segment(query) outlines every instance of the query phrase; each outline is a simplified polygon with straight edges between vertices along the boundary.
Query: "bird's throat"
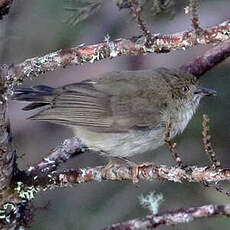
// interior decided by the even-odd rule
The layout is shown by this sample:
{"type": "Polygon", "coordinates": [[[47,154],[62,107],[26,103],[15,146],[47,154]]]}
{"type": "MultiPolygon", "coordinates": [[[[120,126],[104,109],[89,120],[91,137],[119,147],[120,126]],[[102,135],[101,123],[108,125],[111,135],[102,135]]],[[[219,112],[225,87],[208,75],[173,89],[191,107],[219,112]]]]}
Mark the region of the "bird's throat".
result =
{"type": "Polygon", "coordinates": [[[198,107],[200,99],[201,98],[195,98],[197,99],[193,101],[184,105],[185,106],[181,106],[181,109],[179,111],[176,124],[174,125],[178,125],[178,132],[182,133],[184,129],[185,129],[192,117],[198,107]]]}

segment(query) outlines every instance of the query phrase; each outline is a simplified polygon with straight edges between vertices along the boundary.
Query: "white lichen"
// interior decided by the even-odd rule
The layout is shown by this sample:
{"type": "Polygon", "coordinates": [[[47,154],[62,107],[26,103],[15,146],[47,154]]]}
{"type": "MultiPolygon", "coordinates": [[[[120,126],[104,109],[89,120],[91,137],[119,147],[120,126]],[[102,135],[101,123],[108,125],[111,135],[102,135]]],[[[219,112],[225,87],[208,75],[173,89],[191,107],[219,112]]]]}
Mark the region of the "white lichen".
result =
{"type": "Polygon", "coordinates": [[[15,222],[15,218],[12,218],[12,214],[14,216],[17,214],[18,210],[17,205],[13,203],[9,202],[4,204],[3,205],[1,210],[0,208],[0,220],[2,220],[8,223],[10,223],[15,222]]]}
{"type": "Polygon", "coordinates": [[[30,172],[34,170],[36,168],[32,166],[31,165],[27,171],[30,172]]]}
{"type": "Polygon", "coordinates": [[[109,46],[110,54],[110,58],[112,58],[118,56],[119,52],[116,47],[115,43],[111,41],[110,43],[110,36],[108,33],[105,37],[105,39],[104,39],[107,44],[108,48],[109,46]]]}
{"type": "Polygon", "coordinates": [[[110,58],[112,58],[118,56],[119,52],[115,49],[115,45],[114,44],[114,48],[110,49],[111,50],[110,53],[110,58]]]}
{"type": "Polygon", "coordinates": [[[70,186],[70,184],[68,182],[67,176],[64,174],[60,174],[59,177],[60,185],[63,186],[70,186]]]}
{"type": "Polygon", "coordinates": [[[34,198],[34,194],[38,192],[38,189],[33,186],[25,186],[22,182],[18,181],[20,182],[17,182],[17,187],[15,187],[15,191],[17,191],[19,197],[23,199],[32,200],[34,198]]]}
{"type": "Polygon", "coordinates": [[[142,194],[139,198],[140,204],[145,208],[146,208],[154,215],[158,213],[159,205],[162,203],[163,199],[163,195],[161,194],[157,194],[156,192],[152,192],[145,196],[143,195],[142,194]]]}
{"type": "Polygon", "coordinates": [[[73,63],[77,65],[80,64],[79,59],[80,58],[76,55],[72,61],[73,63]]]}
{"type": "Polygon", "coordinates": [[[110,40],[110,35],[107,33],[104,39],[104,41],[108,44],[110,40]]]}
{"type": "Polygon", "coordinates": [[[191,9],[190,6],[186,6],[184,9],[185,14],[190,14],[191,13],[191,9]]]}
{"type": "Polygon", "coordinates": [[[49,157],[45,157],[44,159],[43,157],[43,161],[44,161],[49,164],[54,164],[55,162],[55,161],[50,159],[49,157]]]}
{"type": "Polygon", "coordinates": [[[103,54],[100,53],[97,49],[96,47],[93,51],[93,53],[92,58],[88,61],[91,63],[95,63],[93,62],[98,61],[103,58],[103,54]]]}

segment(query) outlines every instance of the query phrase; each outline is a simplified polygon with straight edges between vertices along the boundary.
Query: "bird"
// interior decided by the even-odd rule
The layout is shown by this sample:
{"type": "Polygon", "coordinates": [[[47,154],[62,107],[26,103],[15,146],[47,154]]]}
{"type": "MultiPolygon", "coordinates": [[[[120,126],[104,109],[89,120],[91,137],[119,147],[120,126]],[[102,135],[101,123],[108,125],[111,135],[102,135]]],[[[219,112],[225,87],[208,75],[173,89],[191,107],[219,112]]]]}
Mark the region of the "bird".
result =
{"type": "Polygon", "coordinates": [[[13,100],[31,102],[22,109],[27,111],[39,108],[37,112],[28,119],[50,122],[71,127],[75,135],[90,149],[98,152],[102,155],[110,157],[127,158],[139,154],[154,150],[163,145],[170,126],[170,140],[178,134],[183,132],[198,107],[201,98],[207,96],[216,95],[216,91],[211,89],[199,87],[198,78],[192,74],[175,69],[164,68],[162,67],[157,69],[131,70],[116,71],[105,73],[92,80],[86,80],[76,83],[74,83],[55,88],[43,85],[36,86],[29,88],[19,88],[14,91],[13,100]]]}

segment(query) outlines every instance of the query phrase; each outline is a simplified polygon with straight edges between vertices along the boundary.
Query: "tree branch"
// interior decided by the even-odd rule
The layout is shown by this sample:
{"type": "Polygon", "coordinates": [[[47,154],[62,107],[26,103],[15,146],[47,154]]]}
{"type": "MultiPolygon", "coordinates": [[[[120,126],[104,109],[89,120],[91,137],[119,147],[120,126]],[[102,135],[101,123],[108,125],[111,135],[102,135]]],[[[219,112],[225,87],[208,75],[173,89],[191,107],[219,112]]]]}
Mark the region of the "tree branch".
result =
{"type": "Polygon", "coordinates": [[[193,221],[197,219],[213,217],[220,216],[224,216],[229,217],[230,215],[230,204],[222,205],[213,205],[211,204],[209,205],[202,206],[198,207],[194,207],[185,209],[180,209],[173,211],[163,213],[154,215],[150,215],[143,218],[138,218],[121,223],[115,224],[109,227],[104,228],[103,230],[127,230],[148,229],[152,229],[157,227],[161,225],[174,225],[183,223],[187,223],[193,221]]]}
{"type": "MultiPolygon", "coordinates": [[[[128,1],[130,5],[130,8],[129,6],[131,13],[132,13],[134,18],[135,18],[138,25],[140,29],[143,33],[143,34],[146,38],[146,42],[149,43],[151,40],[151,34],[149,30],[148,30],[141,17],[141,9],[140,2],[137,0],[128,0],[128,1]]],[[[150,45],[151,47],[151,44],[147,44],[148,46],[150,45]]]]}
{"type": "Polygon", "coordinates": [[[202,29],[200,28],[199,23],[198,9],[199,7],[199,0],[189,0],[189,10],[192,17],[192,25],[195,30],[196,30],[198,36],[199,31],[200,33],[202,29]]]}
{"type": "MultiPolygon", "coordinates": [[[[1,87],[1,95],[2,99],[0,105],[0,198],[1,196],[0,203],[0,229],[10,229],[16,226],[15,222],[11,223],[7,222],[7,215],[8,211],[11,211],[10,207],[15,210],[16,204],[20,202],[16,197],[12,196],[11,190],[11,186],[12,179],[14,175],[17,171],[16,158],[16,152],[12,144],[12,138],[9,121],[8,114],[8,103],[4,96],[5,92],[4,87],[1,87]],[[8,204],[12,203],[13,201],[15,205],[8,206],[8,204]]],[[[6,79],[7,69],[5,69],[3,65],[0,68],[0,84],[1,86],[5,83],[4,79],[6,79]]]]}
{"type": "Polygon", "coordinates": [[[220,44],[207,51],[202,55],[198,57],[197,57],[189,63],[182,65],[180,68],[182,71],[189,72],[198,77],[200,77],[209,70],[216,66],[216,65],[220,63],[228,57],[230,56],[230,41],[226,41],[226,42],[220,44]]]}
{"type": "Polygon", "coordinates": [[[60,68],[72,65],[79,65],[88,62],[92,63],[107,58],[111,58],[123,55],[138,55],[150,53],[162,53],[169,52],[174,50],[190,48],[198,44],[203,44],[215,43],[227,40],[230,36],[230,22],[224,22],[216,26],[210,27],[203,30],[203,32],[198,37],[195,30],[187,31],[170,35],[160,35],[156,34],[151,36],[152,46],[146,45],[146,38],[142,36],[129,39],[117,39],[113,41],[108,41],[94,45],[84,46],[84,45],[65,50],[60,50],[46,55],[25,60],[24,62],[16,65],[9,70],[8,83],[8,88],[13,85],[22,81],[27,78],[36,77],[43,73],[50,71],[54,71],[60,68]]]}
{"type": "MultiPolygon", "coordinates": [[[[64,187],[94,181],[99,182],[103,180],[129,180],[132,182],[138,182],[138,180],[146,180],[161,179],[181,183],[185,181],[192,182],[197,182],[209,184],[225,180],[230,181],[230,169],[226,169],[190,166],[186,170],[175,167],[168,167],[164,165],[142,164],[135,166],[114,164],[110,167],[100,166],[93,168],[88,168],[72,170],[66,170],[62,172],[56,172],[57,167],[72,157],[85,151],[88,148],[76,138],[68,139],[64,143],[53,150],[43,160],[37,164],[24,171],[19,171],[15,162],[16,157],[16,153],[12,144],[10,128],[8,117],[8,107],[7,96],[11,94],[14,86],[27,78],[36,77],[45,72],[57,70],[66,66],[82,64],[88,62],[92,63],[107,58],[111,58],[123,55],[137,55],[151,53],[163,53],[181,49],[183,50],[194,46],[198,44],[205,44],[222,42],[230,38],[230,22],[225,22],[216,26],[210,27],[202,30],[202,33],[197,34],[198,20],[193,23],[195,30],[186,31],[169,35],[150,34],[141,20],[139,8],[134,8],[139,24],[144,32],[145,36],[134,37],[130,39],[117,39],[113,41],[106,40],[106,41],[98,44],[86,46],[84,45],[65,50],[61,50],[39,57],[28,59],[21,63],[14,66],[1,66],[0,71],[0,174],[0,229],[14,229],[20,226],[24,226],[31,222],[32,214],[32,209],[29,202],[38,192],[59,187],[64,187]]],[[[140,220],[135,223],[147,223],[148,221],[155,226],[162,224],[176,224],[178,219],[178,215],[185,218],[199,218],[214,215],[229,215],[229,206],[210,206],[205,209],[205,206],[164,214],[157,223],[156,216],[149,217],[144,221],[140,220]]],[[[209,51],[204,55],[198,58],[191,64],[182,66],[181,69],[192,73],[197,76],[201,76],[204,72],[213,67],[218,63],[225,59],[230,53],[230,42],[226,42],[215,48],[209,51]]],[[[8,13],[13,0],[0,0],[0,18],[8,13]]],[[[124,223],[122,224],[114,225],[112,229],[123,229],[115,226],[129,226],[124,223]]]]}
{"type": "Polygon", "coordinates": [[[116,181],[127,180],[136,183],[140,180],[152,181],[153,179],[166,180],[179,183],[185,182],[195,182],[208,184],[223,181],[230,181],[230,169],[216,169],[208,167],[204,167],[190,166],[185,169],[175,167],[171,167],[163,165],[156,165],[152,163],[145,163],[134,166],[129,164],[119,164],[115,163],[109,166],[99,166],[91,168],[90,167],[81,169],[70,170],[66,170],[62,172],[56,172],[44,173],[31,176],[30,174],[24,175],[22,176],[19,184],[17,190],[20,197],[30,199],[34,198],[35,193],[49,189],[53,189],[57,187],[67,187],[79,184],[91,182],[100,182],[104,180],[116,181]]]}
{"type": "Polygon", "coordinates": [[[58,146],[49,153],[48,153],[46,157],[43,158],[41,162],[38,163],[26,170],[26,174],[31,175],[29,176],[34,176],[38,175],[42,173],[48,173],[56,170],[58,166],[74,156],[81,154],[88,150],[87,149],[87,148],[78,138],[74,137],[70,139],[66,139],[60,146],[58,146]]]}

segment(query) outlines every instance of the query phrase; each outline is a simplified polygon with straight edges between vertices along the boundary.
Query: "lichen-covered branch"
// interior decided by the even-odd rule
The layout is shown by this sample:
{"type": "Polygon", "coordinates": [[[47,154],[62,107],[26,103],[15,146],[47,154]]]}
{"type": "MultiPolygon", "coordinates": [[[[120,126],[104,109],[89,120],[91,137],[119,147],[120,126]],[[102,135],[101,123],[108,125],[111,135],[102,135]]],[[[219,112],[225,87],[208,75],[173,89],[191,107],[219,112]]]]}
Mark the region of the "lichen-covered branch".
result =
{"type": "MultiPolygon", "coordinates": [[[[78,176],[74,177],[68,172],[68,177],[66,177],[66,181],[71,181],[71,183],[75,183],[79,184],[91,181],[112,180],[123,180],[138,181],[135,179],[141,180],[145,180],[162,179],[175,182],[179,182],[181,183],[185,181],[190,182],[199,182],[206,181],[210,183],[213,182],[217,182],[226,180],[229,181],[230,179],[230,169],[214,169],[207,167],[203,167],[191,166],[185,169],[182,169],[178,167],[170,167],[163,165],[147,164],[143,163],[136,166],[132,166],[124,164],[115,164],[111,167],[107,168],[100,166],[93,168],[80,169],[74,172],[78,172],[78,176]],[[68,179],[69,175],[71,178],[71,180],[68,179]]],[[[61,177],[65,178],[64,174],[60,173],[61,177]]]]}
{"type": "MultiPolygon", "coordinates": [[[[150,34],[144,25],[140,17],[140,8],[137,1],[133,0],[133,12],[145,36],[134,37],[130,39],[118,39],[111,41],[107,38],[101,43],[93,45],[83,45],[65,50],[61,50],[39,57],[28,59],[21,63],[14,66],[1,66],[0,93],[1,97],[0,112],[0,211],[0,229],[14,229],[21,225],[25,225],[31,222],[32,211],[29,201],[35,197],[36,193],[44,190],[75,185],[94,181],[99,182],[103,180],[129,180],[136,183],[140,180],[147,180],[162,179],[181,183],[185,181],[190,182],[198,182],[207,184],[214,183],[225,180],[230,181],[230,170],[228,169],[190,166],[185,170],[178,167],[169,167],[162,165],[158,166],[150,163],[137,165],[123,164],[114,164],[110,167],[100,166],[94,168],[90,168],[71,170],[66,170],[62,172],[55,172],[58,166],[77,154],[84,152],[88,148],[76,138],[69,139],[53,150],[40,162],[24,171],[19,171],[15,162],[16,155],[11,141],[11,137],[7,113],[7,96],[11,94],[14,86],[28,78],[40,76],[43,72],[54,71],[67,66],[84,64],[88,62],[92,63],[107,58],[112,58],[124,55],[138,55],[150,53],[162,53],[180,49],[186,49],[194,46],[198,44],[206,44],[226,41],[230,36],[230,22],[225,22],[219,25],[204,29],[201,34],[196,32],[199,26],[198,21],[194,21],[194,30],[186,31],[170,35],[150,34]]],[[[226,42],[208,52],[194,61],[192,65],[185,65],[180,68],[199,76],[206,71],[225,59],[230,53],[230,42],[226,42]]],[[[0,0],[0,17],[7,13],[12,0],[0,0]]],[[[197,15],[195,10],[193,16],[195,19],[197,15]]],[[[163,222],[161,220],[156,226],[163,222]]]]}
{"type": "MultiPolygon", "coordinates": [[[[0,165],[0,172],[1,180],[5,183],[1,183],[1,189],[0,224],[0,229],[15,229],[16,226],[22,225],[26,225],[31,222],[33,216],[31,207],[29,208],[30,203],[28,201],[34,197],[35,193],[43,189],[43,190],[54,187],[50,181],[51,179],[55,182],[54,177],[58,181],[58,176],[54,176],[57,174],[52,174],[53,171],[57,169],[58,165],[65,162],[70,158],[87,150],[84,144],[76,138],[72,138],[64,141],[64,143],[53,150],[39,163],[31,167],[25,171],[21,171],[17,169],[16,165],[8,167],[0,165]],[[10,170],[6,178],[7,179],[3,178],[1,174],[3,170],[7,172],[6,169],[10,170]],[[17,170],[13,174],[12,170],[17,170]],[[8,179],[6,182],[4,180],[8,179]],[[50,177],[51,174],[53,177],[50,177]]],[[[3,159],[0,164],[5,163],[13,163],[11,162],[5,162],[3,159]]],[[[7,156],[11,152],[7,152],[2,156],[7,156]]]]}
{"type": "Polygon", "coordinates": [[[184,169],[177,167],[171,167],[163,165],[157,165],[149,163],[143,163],[138,165],[122,164],[114,163],[108,167],[104,166],[91,167],[72,170],[66,170],[62,172],[53,172],[40,174],[31,176],[30,174],[25,174],[17,181],[16,190],[21,198],[26,199],[32,199],[37,192],[58,187],[66,187],[89,182],[100,182],[104,180],[116,181],[127,180],[136,183],[140,180],[145,180],[150,181],[155,179],[166,180],[180,183],[185,182],[195,182],[208,184],[223,181],[230,181],[230,169],[216,169],[208,167],[203,167],[191,166],[184,169]]]}
{"type": "Polygon", "coordinates": [[[149,215],[143,218],[138,218],[121,223],[110,225],[112,226],[106,227],[102,230],[132,230],[151,229],[156,228],[161,225],[174,225],[184,223],[188,223],[198,219],[202,219],[207,218],[220,216],[221,217],[226,216],[224,217],[229,217],[230,215],[230,204],[222,205],[215,205],[209,204],[211,205],[206,205],[198,207],[194,207],[185,209],[180,209],[173,211],[169,211],[164,213],[160,213],[155,215],[149,215]]]}
{"type": "Polygon", "coordinates": [[[195,30],[187,31],[170,35],[151,35],[152,42],[151,46],[146,45],[146,37],[141,36],[130,39],[117,39],[113,41],[108,41],[108,38],[105,42],[94,45],[84,45],[65,50],[60,50],[46,55],[25,60],[24,62],[16,65],[9,70],[9,76],[8,81],[13,85],[22,81],[27,78],[39,76],[43,73],[72,65],[79,65],[88,62],[92,63],[107,58],[112,58],[123,55],[138,55],[150,53],[162,53],[180,49],[186,49],[198,44],[205,44],[222,42],[230,38],[230,22],[228,21],[216,26],[210,27],[203,30],[202,34],[197,37],[195,30]]]}
{"type": "Polygon", "coordinates": [[[72,157],[80,154],[85,152],[88,148],[76,137],[74,137],[70,139],[66,139],[63,143],[52,150],[47,155],[47,156],[42,159],[42,161],[30,167],[29,168],[26,173],[31,176],[35,176],[42,173],[48,173],[56,170],[59,165],[65,162],[72,157]]]}
{"type": "MultiPolygon", "coordinates": [[[[0,191],[1,191],[8,187],[11,181],[11,179],[13,175],[13,168],[15,161],[15,155],[14,151],[12,147],[11,136],[10,136],[8,119],[7,110],[7,104],[6,102],[0,105],[0,191]]],[[[1,205],[1,201],[0,199],[0,203],[1,205]]]]}
{"type": "MultiPolygon", "coordinates": [[[[11,190],[10,186],[15,172],[17,171],[17,167],[15,162],[16,156],[15,150],[12,144],[12,138],[9,121],[8,114],[8,101],[4,98],[5,90],[4,86],[5,82],[4,80],[7,78],[7,68],[4,66],[0,66],[0,93],[1,101],[0,105],[0,228],[3,229],[7,219],[4,219],[5,215],[3,215],[4,211],[1,210],[2,207],[6,207],[9,210],[8,206],[6,206],[7,203],[11,203],[13,202],[17,203],[18,199],[11,195],[11,190]]],[[[15,227],[15,223],[10,223],[6,229],[11,227],[15,227]]]]}

